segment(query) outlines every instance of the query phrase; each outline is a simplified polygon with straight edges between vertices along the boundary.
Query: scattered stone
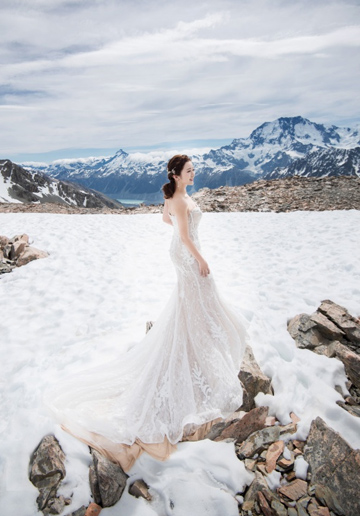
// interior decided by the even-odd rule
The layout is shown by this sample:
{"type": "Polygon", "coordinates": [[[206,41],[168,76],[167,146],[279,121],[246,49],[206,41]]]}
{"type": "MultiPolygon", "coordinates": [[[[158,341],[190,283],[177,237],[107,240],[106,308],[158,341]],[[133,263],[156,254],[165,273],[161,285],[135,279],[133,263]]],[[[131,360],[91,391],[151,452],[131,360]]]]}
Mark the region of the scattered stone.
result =
{"type": "Polygon", "coordinates": [[[360,345],[360,324],[357,318],[351,316],[347,310],[343,307],[335,303],[330,300],[324,300],[321,304],[318,311],[324,315],[346,334],[348,340],[352,342],[356,342],[360,345]]]}
{"type": "Polygon", "coordinates": [[[291,500],[296,501],[307,494],[307,482],[304,481],[300,479],[296,479],[289,484],[285,486],[280,487],[277,491],[291,500]]]}
{"type": "Polygon", "coordinates": [[[245,459],[245,466],[248,470],[253,472],[255,471],[257,462],[256,459],[245,459]]]}
{"type": "Polygon", "coordinates": [[[38,508],[45,514],[60,514],[65,506],[65,501],[64,497],[57,497],[56,494],[59,486],[66,473],[64,464],[65,460],[65,455],[54,435],[47,435],[41,441],[31,456],[29,468],[29,479],[38,489],[40,494],[37,499],[38,508]]]}
{"type": "Polygon", "coordinates": [[[284,449],[284,441],[280,440],[275,442],[270,445],[267,451],[266,458],[266,469],[267,473],[270,473],[275,469],[276,463],[281,454],[283,453],[284,449]]]}
{"type": "Polygon", "coordinates": [[[120,498],[125,488],[128,476],[119,465],[115,464],[100,454],[96,450],[92,449],[93,463],[90,467],[89,476],[91,491],[95,502],[102,507],[112,507],[120,498]]]}
{"type": "Polygon", "coordinates": [[[278,426],[273,427],[265,428],[254,433],[249,436],[247,440],[242,443],[237,449],[237,456],[241,459],[252,457],[256,453],[261,452],[265,447],[275,441],[278,441],[280,436],[280,430],[278,426]]]}
{"type": "Polygon", "coordinates": [[[304,458],[308,462],[311,473],[311,479],[310,486],[315,488],[316,498],[336,513],[348,516],[352,516],[356,514],[360,514],[360,499],[358,493],[358,480],[360,477],[360,450],[353,450],[345,440],[336,432],[327,426],[323,420],[318,417],[312,423],[306,446],[304,452],[304,458]]]}
{"type": "Polygon", "coordinates": [[[241,409],[248,412],[255,407],[254,399],[259,392],[262,392],[266,394],[272,394],[271,381],[261,370],[257,363],[250,346],[246,346],[245,352],[239,375],[239,378],[243,386],[244,391],[243,396],[243,402],[241,409]]]}
{"type": "Polygon", "coordinates": [[[152,497],[150,493],[149,492],[149,487],[145,482],[145,481],[141,479],[142,480],[137,480],[132,484],[131,485],[129,489],[129,493],[137,498],[141,497],[147,500],[147,501],[151,501],[152,497]]]}

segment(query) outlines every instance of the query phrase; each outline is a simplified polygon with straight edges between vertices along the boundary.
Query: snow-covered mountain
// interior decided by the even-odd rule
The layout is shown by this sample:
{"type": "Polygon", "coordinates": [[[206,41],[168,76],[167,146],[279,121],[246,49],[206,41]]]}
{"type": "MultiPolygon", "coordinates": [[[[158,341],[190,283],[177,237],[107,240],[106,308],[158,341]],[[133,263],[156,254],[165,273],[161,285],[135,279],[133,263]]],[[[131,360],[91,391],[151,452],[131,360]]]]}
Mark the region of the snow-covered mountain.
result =
{"type": "Polygon", "coordinates": [[[277,168],[267,174],[264,175],[264,179],[272,179],[291,176],[315,177],[338,176],[342,175],[351,176],[360,176],[360,146],[353,149],[325,148],[312,151],[304,157],[296,159],[286,167],[281,168],[277,168]]]}
{"type": "MultiPolygon", "coordinates": [[[[280,174],[280,169],[289,170],[292,163],[313,153],[325,149],[353,149],[360,145],[359,129],[343,128],[318,124],[299,116],[288,118],[280,118],[272,122],[266,122],[252,132],[248,138],[234,139],[231,144],[202,154],[196,154],[192,156],[196,171],[194,191],[205,186],[212,188],[224,185],[241,185],[269,175],[275,170],[280,174]]],[[[74,181],[114,197],[141,197],[145,199],[158,196],[161,200],[160,186],[166,181],[166,164],[173,152],[154,152],[147,154],[139,153],[129,154],[120,149],[113,157],[59,160],[47,165],[34,163],[23,164],[27,169],[40,170],[59,179],[74,181]]],[[[310,161],[306,176],[318,176],[321,169],[321,175],[338,175],[346,173],[346,167],[338,168],[338,160],[329,160],[327,154],[319,152],[312,169],[310,161]]],[[[359,167],[354,162],[353,172],[360,176],[359,167]]]]}
{"type": "Polygon", "coordinates": [[[92,191],[82,186],[52,178],[41,172],[29,171],[13,163],[9,160],[0,160],[0,202],[36,203],[53,202],[76,206],[92,208],[100,208],[104,207],[119,208],[120,204],[100,193],[92,191]]]}

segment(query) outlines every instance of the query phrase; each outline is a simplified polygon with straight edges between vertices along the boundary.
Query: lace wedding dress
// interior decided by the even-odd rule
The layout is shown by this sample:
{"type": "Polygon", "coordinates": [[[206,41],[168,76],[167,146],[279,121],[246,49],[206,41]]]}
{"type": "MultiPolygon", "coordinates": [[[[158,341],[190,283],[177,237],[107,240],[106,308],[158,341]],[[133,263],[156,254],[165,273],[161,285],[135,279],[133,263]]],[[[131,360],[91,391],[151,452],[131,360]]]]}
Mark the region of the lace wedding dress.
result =
{"type": "MultiPolygon", "coordinates": [[[[221,298],[211,274],[206,277],[200,276],[198,263],[181,241],[176,217],[171,215],[174,231],[170,251],[171,258],[176,268],[178,282],[169,301],[151,329],[140,342],[109,365],[87,371],[66,382],[55,391],[48,393],[46,402],[55,416],[67,431],[103,452],[114,452],[117,445],[149,444],[151,454],[151,445],[165,443],[174,445],[203,425],[219,418],[225,418],[242,405],[242,389],[238,378],[238,374],[247,338],[245,319],[231,310],[221,298]]],[[[196,207],[189,214],[189,235],[199,250],[198,227],[202,214],[200,208],[196,207]]]]}

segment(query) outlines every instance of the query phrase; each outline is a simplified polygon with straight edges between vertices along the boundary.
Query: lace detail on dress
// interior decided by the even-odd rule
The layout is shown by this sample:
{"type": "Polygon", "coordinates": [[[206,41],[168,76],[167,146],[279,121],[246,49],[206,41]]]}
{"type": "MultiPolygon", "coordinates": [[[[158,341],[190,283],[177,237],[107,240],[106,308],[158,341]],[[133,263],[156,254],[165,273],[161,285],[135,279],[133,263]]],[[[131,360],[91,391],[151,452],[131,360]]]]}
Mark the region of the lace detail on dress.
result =
{"type": "MultiPolygon", "coordinates": [[[[171,215],[174,230],[170,250],[170,255],[175,267],[178,281],[171,298],[153,326],[141,342],[106,367],[97,368],[67,381],[54,392],[48,393],[48,403],[60,422],[81,439],[82,429],[100,434],[116,443],[132,444],[137,438],[146,443],[161,443],[166,435],[172,445],[181,440],[184,431],[220,417],[225,418],[240,407],[242,400],[242,391],[238,374],[247,336],[243,319],[234,313],[219,295],[211,273],[206,277],[200,276],[198,263],[181,240],[176,217],[171,215]]],[[[202,215],[200,208],[196,207],[188,214],[189,235],[200,251],[198,228],[202,215]]]]}

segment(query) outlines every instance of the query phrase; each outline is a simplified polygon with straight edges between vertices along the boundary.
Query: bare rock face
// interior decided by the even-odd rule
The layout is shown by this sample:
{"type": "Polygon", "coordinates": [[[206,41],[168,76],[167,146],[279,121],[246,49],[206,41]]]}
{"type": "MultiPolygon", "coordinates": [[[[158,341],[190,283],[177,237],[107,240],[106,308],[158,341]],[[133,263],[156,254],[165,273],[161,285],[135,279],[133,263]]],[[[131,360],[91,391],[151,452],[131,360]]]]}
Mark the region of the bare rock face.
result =
{"type": "Polygon", "coordinates": [[[92,449],[91,451],[93,459],[93,463],[90,467],[89,474],[90,486],[95,502],[104,508],[113,506],[120,499],[125,488],[128,476],[119,465],[115,464],[100,454],[96,450],[92,449]]]}
{"type": "Polygon", "coordinates": [[[360,450],[354,450],[350,446],[339,434],[327,426],[323,420],[318,417],[312,423],[304,453],[305,460],[309,463],[311,474],[311,484],[315,489],[316,498],[322,502],[337,514],[348,516],[352,516],[360,514],[360,501],[358,484],[360,476],[360,450]]]}
{"type": "Polygon", "coordinates": [[[272,394],[271,385],[271,381],[261,370],[257,363],[250,347],[246,346],[245,352],[239,375],[239,378],[243,386],[244,391],[243,396],[243,403],[240,409],[247,412],[255,407],[254,399],[259,392],[262,392],[266,394],[272,394]]]}
{"type": "Polygon", "coordinates": [[[57,497],[57,490],[66,473],[64,464],[65,460],[65,455],[60,446],[56,438],[52,435],[47,435],[42,440],[33,453],[30,461],[29,476],[30,481],[38,488],[40,493],[37,499],[38,507],[45,515],[52,514],[59,514],[63,511],[64,507],[70,503],[70,500],[66,499],[62,496],[57,497]]]}

